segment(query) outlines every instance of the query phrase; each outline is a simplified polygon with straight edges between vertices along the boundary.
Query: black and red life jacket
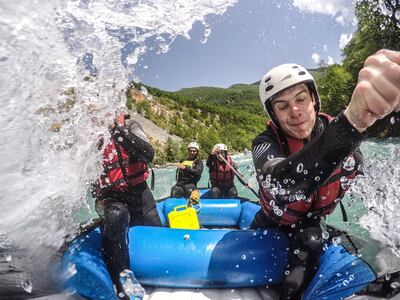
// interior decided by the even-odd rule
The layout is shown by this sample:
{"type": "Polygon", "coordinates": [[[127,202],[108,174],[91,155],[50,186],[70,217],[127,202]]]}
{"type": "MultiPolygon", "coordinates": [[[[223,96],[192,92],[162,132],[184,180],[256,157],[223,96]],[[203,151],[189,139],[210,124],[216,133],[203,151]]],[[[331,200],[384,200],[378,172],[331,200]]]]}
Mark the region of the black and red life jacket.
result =
{"type": "Polygon", "coordinates": [[[234,163],[229,155],[227,158],[227,163],[222,163],[220,160],[216,159],[212,169],[210,171],[210,178],[211,184],[212,186],[216,186],[224,188],[230,187],[233,185],[234,177],[234,172],[230,166],[234,163]]]}
{"type": "MultiPolygon", "coordinates": [[[[104,171],[99,180],[101,190],[102,189],[109,189],[123,192],[129,190],[129,186],[133,187],[145,181],[149,177],[148,164],[140,161],[132,161],[131,157],[126,149],[116,142],[114,137],[112,136],[109,142],[104,149],[103,154],[103,163],[104,171]]],[[[116,121],[119,128],[123,129],[125,125],[125,115],[121,114],[116,121]]]]}
{"type": "MultiPolygon", "coordinates": [[[[343,169],[342,165],[333,172],[333,173],[325,183],[312,195],[307,199],[295,200],[282,206],[276,203],[274,197],[260,185],[260,202],[265,213],[271,218],[283,225],[293,224],[306,217],[315,216],[324,216],[332,213],[343,196],[350,186],[350,184],[342,183],[343,177],[349,179],[354,179],[356,170],[350,172],[343,169]]],[[[271,127],[280,146],[282,153],[287,153],[294,154],[304,147],[303,141],[279,134],[278,130],[274,123],[270,121],[268,125],[271,127]],[[288,149],[282,149],[285,144],[287,145],[288,149]],[[282,143],[283,138],[287,142],[282,143]]],[[[333,118],[330,116],[319,112],[318,116],[325,118],[330,122],[333,118]]],[[[348,158],[352,159],[352,155],[348,158]]]]}

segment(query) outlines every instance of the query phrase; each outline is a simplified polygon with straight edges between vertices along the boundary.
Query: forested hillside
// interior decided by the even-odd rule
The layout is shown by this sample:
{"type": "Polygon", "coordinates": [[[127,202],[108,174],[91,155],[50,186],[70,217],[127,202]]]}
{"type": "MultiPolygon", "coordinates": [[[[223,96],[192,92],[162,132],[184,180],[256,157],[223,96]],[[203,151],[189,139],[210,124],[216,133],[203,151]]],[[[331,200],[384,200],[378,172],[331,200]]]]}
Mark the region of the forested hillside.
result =
{"type": "MultiPolygon", "coordinates": [[[[127,107],[135,109],[141,114],[169,132],[183,138],[181,145],[168,140],[167,145],[156,145],[157,151],[157,163],[163,163],[169,161],[177,161],[185,155],[187,143],[194,139],[201,145],[201,155],[204,159],[216,143],[226,143],[231,152],[250,149],[253,138],[265,128],[267,117],[262,108],[258,96],[258,82],[250,84],[235,84],[228,88],[204,87],[187,88],[176,92],[168,92],[156,88],[138,84],[133,84],[127,93],[128,99],[127,107]]],[[[396,1],[396,6],[390,1],[383,1],[386,6],[385,15],[378,8],[379,0],[359,1],[356,7],[356,14],[358,18],[358,26],[351,41],[344,50],[344,63],[327,66],[321,64],[321,68],[310,70],[317,82],[324,112],[335,115],[345,108],[349,101],[353,90],[357,82],[357,75],[363,64],[365,58],[382,48],[386,48],[400,50],[400,18],[397,13],[400,9],[400,3],[396,1]]],[[[377,124],[370,131],[370,135],[379,137],[394,136],[400,136],[400,117],[398,113],[389,116],[377,124]]]]}
{"type": "Polygon", "coordinates": [[[134,84],[128,92],[128,108],[134,108],[141,114],[169,132],[183,138],[181,145],[168,141],[165,150],[159,152],[158,159],[162,161],[174,161],[186,154],[186,146],[188,142],[195,139],[201,146],[201,155],[204,159],[216,143],[226,143],[231,152],[241,151],[251,148],[251,142],[255,135],[265,129],[266,115],[262,113],[262,109],[258,99],[257,86],[250,87],[253,91],[247,94],[243,89],[230,88],[226,89],[204,87],[184,90],[179,92],[168,92],[156,88],[134,84]]]}

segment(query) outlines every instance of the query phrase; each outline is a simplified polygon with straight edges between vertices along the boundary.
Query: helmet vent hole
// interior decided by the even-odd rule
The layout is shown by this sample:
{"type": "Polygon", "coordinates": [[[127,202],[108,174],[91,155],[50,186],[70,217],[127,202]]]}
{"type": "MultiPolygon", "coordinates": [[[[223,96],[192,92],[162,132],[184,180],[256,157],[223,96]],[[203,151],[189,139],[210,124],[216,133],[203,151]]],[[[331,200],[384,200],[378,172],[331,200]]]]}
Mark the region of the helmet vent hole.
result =
{"type": "Polygon", "coordinates": [[[300,75],[305,75],[307,73],[305,71],[301,71],[297,74],[300,75]]]}
{"type": "Polygon", "coordinates": [[[271,90],[271,88],[272,90],[274,86],[272,85],[270,85],[266,87],[265,90],[267,92],[271,90]]]}
{"type": "Polygon", "coordinates": [[[295,69],[299,68],[299,66],[295,65],[291,67],[295,69]]]}
{"type": "Polygon", "coordinates": [[[270,76],[266,78],[264,82],[265,83],[269,82],[271,80],[271,76],[270,76]]]}

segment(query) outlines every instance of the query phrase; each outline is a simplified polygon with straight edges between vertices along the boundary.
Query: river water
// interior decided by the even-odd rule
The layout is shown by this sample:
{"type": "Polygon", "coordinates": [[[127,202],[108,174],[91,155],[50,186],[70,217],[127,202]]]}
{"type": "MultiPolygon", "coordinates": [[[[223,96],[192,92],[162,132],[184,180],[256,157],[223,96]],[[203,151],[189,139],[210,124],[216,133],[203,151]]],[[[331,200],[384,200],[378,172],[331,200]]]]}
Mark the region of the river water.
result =
{"type": "MultiPolygon", "coordinates": [[[[178,36],[190,38],[189,32],[195,22],[200,22],[205,29],[201,43],[206,41],[211,29],[205,17],[211,14],[221,15],[230,7],[236,4],[237,0],[198,0],[194,2],[183,0],[141,0],[127,1],[107,0],[27,1],[16,0],[10,2],[0,1],[0,67],[0,104],[0,154],[2,161],[0,168],[0,299],[26,299],[52,292],[49,286],[51,272],[48,267],[67,236],[74,233],[82,221],[87,221],[94,213],[92,204],[87,195],[88,184],[101,172],[100,158],[95,147],[98,136],[107,135],[107,125],[112,121],[115,112],[123,109],[125,102],[124,91],[131,80],[139,80],[135,73],[135,64],[147,53],[165,53],[178,36]]],[[[361,233],[368,233],[388,247],[390,253],[397,257],[399,249],[399,185],[399,140],[386,141],[368,141],[362,146],[367,158],[366,177],[352,189],[355,196],[350,199],[350,208],[355,210],[351,228],[361,233]]],[[[155,197],[167,196],[174,180],[174,168],[157,169],[155,197]]],[[[236,158],[246,176],[256,186],[250,156],[243,155],[236,158]]],[[[252,198],[252,194],[238,184],[240,195],[252,198]]],[[[384,254],[381,265],[388,261],[384,254]]],[[[202,184],[206,185],[207,178],[203,177],[202,184]]],[[[340,223],[333,215],[333,222],[340,223]]]]}

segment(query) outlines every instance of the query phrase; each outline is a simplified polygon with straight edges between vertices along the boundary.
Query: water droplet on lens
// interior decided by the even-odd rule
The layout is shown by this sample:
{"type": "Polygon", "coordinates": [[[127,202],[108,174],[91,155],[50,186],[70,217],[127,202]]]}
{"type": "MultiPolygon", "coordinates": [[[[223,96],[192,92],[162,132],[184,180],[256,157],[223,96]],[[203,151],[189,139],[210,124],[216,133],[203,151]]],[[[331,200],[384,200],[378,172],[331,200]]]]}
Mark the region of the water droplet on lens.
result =
{"type": "Polygon", "coordinates": [[[32,293],[32,289],[33,287],[30,281],[28,280],[23,280],[21,283],[23,289],[28,293],[32,293]]]}
{"type": "Polygon", "coordinates": [[[336,246],[340,244],[341,242],[341,238],[338,236],[332,238],[332,243],[336,246]]]}
{"type": "Polygon", "coordinates": [[[355,164],[355,160],[351,155],[345,162],[343,166],[343,167],[346,171],[350,171],[354,170],[354,169],[356,162],[355,164]]]}
{"type": "Polygon", "coordinates": [[[398,289],[400,287],[400,283],[396,281],[395,281],[391,283],[390,286],[392,289],[398,289]]]}
{"type": "Polygon", "coordinates": [[[68,263],[67,268],[67,276],[70,277],[71,277],[77,273],[76,265],[73,263],[68,263]]]}
{"type": "Polygon", "coordinates": [[[304,167],[302,163],[299,163],[296,169],[298,173],[304,172],[303,171],[304,167]]]}

